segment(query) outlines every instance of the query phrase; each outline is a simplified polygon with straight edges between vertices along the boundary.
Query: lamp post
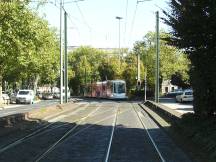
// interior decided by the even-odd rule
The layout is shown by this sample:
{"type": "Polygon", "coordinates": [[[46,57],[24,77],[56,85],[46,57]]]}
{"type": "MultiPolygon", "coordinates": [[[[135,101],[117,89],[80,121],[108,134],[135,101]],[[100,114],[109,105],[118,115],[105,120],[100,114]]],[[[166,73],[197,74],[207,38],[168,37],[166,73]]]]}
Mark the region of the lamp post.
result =
{"type": "Polygon", "coordinates": [[[119,67],[120,65],[120,57],[121,53],[120,46],[121,48],[120,43],[120,35],[121,37],[120,30],[120,20],[124,18],[117,16],[116,15],[116,19],[119,20],[119,67]]]}

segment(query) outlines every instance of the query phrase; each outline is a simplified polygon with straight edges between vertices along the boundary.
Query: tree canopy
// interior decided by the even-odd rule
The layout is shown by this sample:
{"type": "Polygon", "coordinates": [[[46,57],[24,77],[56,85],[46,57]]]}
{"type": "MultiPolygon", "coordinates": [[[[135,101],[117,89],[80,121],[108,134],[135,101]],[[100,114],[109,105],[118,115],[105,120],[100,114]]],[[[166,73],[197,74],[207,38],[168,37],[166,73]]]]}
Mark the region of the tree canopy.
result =
{"type": "MultiPolygon", "coordinates": [[[[185,82],[188,82],[189,77],[188,72],[190,62],[189,61],[182,51],[178,49],[167,44],[167,41],[164,39],[169,37],[169,35],[162,31],[160,33],[161,40],[160,47],[160,76],[161,80],[171,80],[171,76],[177,72],[181,74],[182,78],[185,82]]],[[[146,67],[147,73],[147,78],[148,86],[153,89],[155,84],[155,61],[156,57],[155,40],[155,33],[153,32],[148,32],[144,37],[142,41],[139,41],[135,43],[133,51],[136,55],[140,52],[142,59],[145,69],[146,67]]]]}
{"type": "Polygon", "coordinates": [[[216,26],[216,1],[208,0],[203,1],[191,0],[171,0],[169,4],[171,9],[168,11],[164,11],[166,18],[163,19],[172,29],[170,33],[173,36],[169,38],[169,43],[183,50],[184,50],[191,62],[191,81],[194,92],[194,109],[196,114],[203,115],[214,115],[216,111],[215,103],[216,101],[216,86],[215,82],[216,78],[215,64],[216,60],[216,34],[215,30],[216,26]]]}
{"type": "Polygon", "coordinates": [[[49,83],[53,83],[57,76],[59,67],[58,65],[59,59],[58,48],[59,48],[57,35],[55,30],[49,27],[48,22],[38,16],[37,12],[32,10],[28,8],[28,1],[21,1],[11,1],[7,3],[0,2],[0,85],[2,82],[2,80],[12,83],[18,82],[22,81],[26,86],[36,87],[38,81],[49,83]]]}

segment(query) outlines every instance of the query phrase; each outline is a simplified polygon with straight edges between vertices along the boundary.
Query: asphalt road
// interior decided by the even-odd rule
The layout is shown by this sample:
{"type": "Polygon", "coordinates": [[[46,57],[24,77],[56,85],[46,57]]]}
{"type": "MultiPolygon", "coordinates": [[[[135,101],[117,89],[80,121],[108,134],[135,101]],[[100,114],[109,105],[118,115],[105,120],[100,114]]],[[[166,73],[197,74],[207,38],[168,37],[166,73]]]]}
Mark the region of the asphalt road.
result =
{"type": "Polygon", "coordinates": [[[174,98],[160,98],[160,103],[170,108],[171,109],[172,109],[183,114],[186,113],[192,113],[194,112],[193,107],[193,103],[191,102],[179,103],[178,104],[174,98]]]}
{"type": "Polygon", "coordinates": [[[32,136],[28,136],[17,142],[14,142],[2,145],[0,144],[0,161],[20,162],[39,161],[47,162],[51,161],[62,162],[66,161],[71,162],[161,162],[189,162],[190,160],[182,150],[178,148],[169,136],[139,107],[137,103],[127,102],[107,101],[88,101],[71,104],[71,111],[61,115],[61,116],[47,127],[38,131],[32,136]],[[80,105],[74,109],[74,105],[80,105]]]}
{"type": "Polygon", "coordinates": [[[3,109],[0,109],[0,117],[2,117],[10,115],[17,114],[21,113],[28,112],[34,109],[38,109],[42,107],[46,107],[48,106],[55,105],[60,101],[56,100],[40,100],[42,101],[32,104],[15,104],[9,105],[13,107],[11,107],[3,109]]]}

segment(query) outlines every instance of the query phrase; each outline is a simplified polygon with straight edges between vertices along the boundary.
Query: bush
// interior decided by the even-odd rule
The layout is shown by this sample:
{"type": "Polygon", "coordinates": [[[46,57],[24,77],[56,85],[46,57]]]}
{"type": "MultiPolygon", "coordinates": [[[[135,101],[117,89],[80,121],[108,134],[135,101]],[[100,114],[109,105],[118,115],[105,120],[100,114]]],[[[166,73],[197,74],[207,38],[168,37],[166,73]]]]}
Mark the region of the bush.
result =
{"type": "Polygon", "coordinates": [[[216,161],[216,118],[210,118],[202,117],[192,114],[185,114],[179,122],[178,125],[175,125],[177,129],[177,131],[180,131],[181,135],[186,137],[188,140],[192,140],[196,145],[206,151],[209,156],[209,157],[208,161],[213,162],[211,161],[216,161]]]}

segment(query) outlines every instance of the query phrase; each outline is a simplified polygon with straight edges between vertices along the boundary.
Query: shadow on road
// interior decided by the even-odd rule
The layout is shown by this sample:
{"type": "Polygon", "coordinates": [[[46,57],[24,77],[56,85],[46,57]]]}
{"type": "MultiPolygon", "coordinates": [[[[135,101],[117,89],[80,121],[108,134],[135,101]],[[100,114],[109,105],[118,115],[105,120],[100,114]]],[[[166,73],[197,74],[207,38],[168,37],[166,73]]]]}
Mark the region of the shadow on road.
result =
{"type": "MultiPolygon", "coordinates": [[[[46,121],[37,122],[41,119],[31,119],[34,121],[25,120],[10,128],[1,127],[0,130],[11,129],[10,133],[1,136],[0,141],[0,161],[23,162],[34,161],[50,148],[46,157],[45,157],[40,161],[55,161],[86,162],[92,161],[97,162],[105,161],[104,160],[106,156],[111,133],[113,127],[106,121],[110,119],[103,118],[100,122],[98,121],[88,120],[83,123],[79,124],[67,122],[58,122],[50,123],[46,121]],[[15,141],[19,140],[24,137],[26,137],[20,143],[18,142],[9,148],[2,152],[1,150],[15,141]],[[38,131],[31,136],[26,136],[36,131],[38,131]],[[51,125],[44,129],[43,126],[51,125]],[[16,127],[16,131],[12,130],[16,127]],[[57,143],[56,142],[61,139],[63,139],[57,143]],[[55,147],[51,147],[56,143],[55,147]]],[[[147,132],[140,128],[129,128],[122,125],[117,125],[115,129],[109,159],[113,162],[127,162],[131,161],[135,162],[144,161],[152,161],[156,162],[161,160],[157,152],[148,136],[147,132]]],[[[163,156],[167,161],[184,162],[190,161],[186,155],[168,138],[166,136],[161,129],[148,129],[151,136],[155,139],[159,149],[163,156]]]]}

